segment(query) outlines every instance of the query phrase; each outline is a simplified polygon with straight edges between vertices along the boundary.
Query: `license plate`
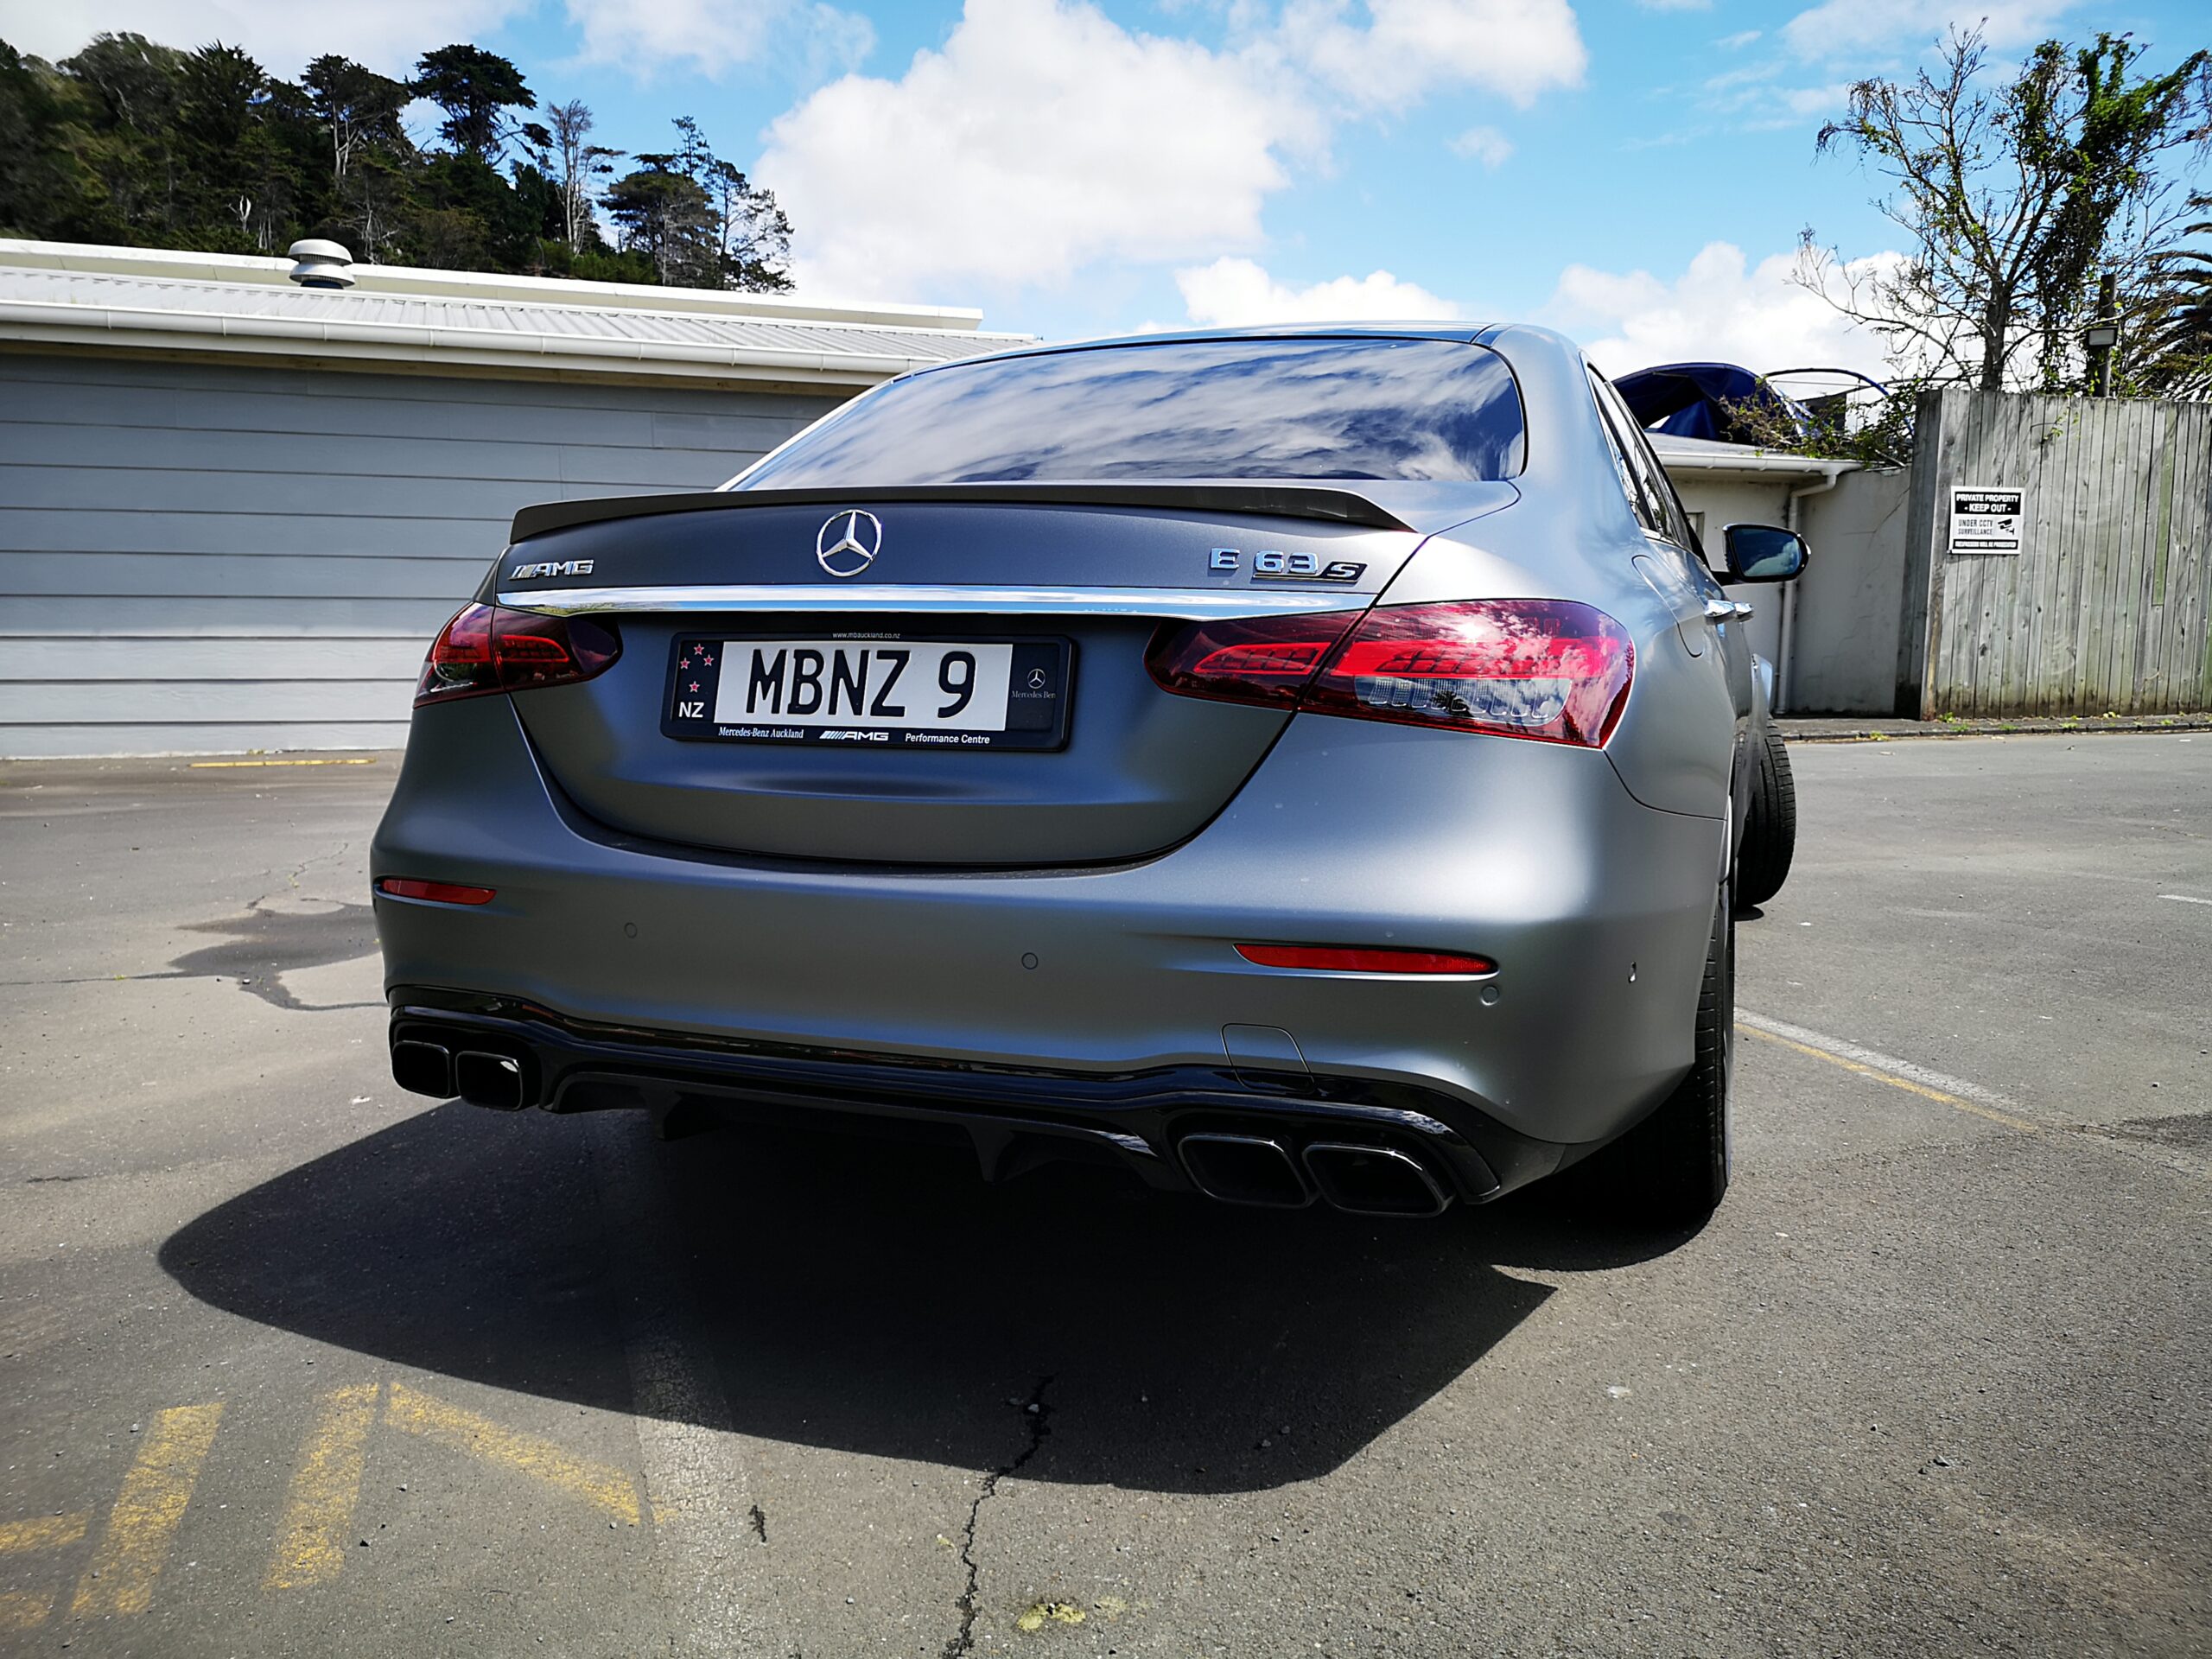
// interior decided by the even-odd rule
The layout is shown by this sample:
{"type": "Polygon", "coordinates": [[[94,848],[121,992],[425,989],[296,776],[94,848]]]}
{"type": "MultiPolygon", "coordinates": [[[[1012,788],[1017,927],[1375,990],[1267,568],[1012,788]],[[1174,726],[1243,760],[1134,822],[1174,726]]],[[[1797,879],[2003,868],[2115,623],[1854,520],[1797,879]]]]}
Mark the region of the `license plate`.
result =
{"type": "Polygon", "coordinates": [[[1063,747],[1066,737],[1071,649],[1067,640],[730,639],[684,636],[676,639],[661,727],[670,737],[697,741],[840,744],[866,747],[1050,749],[1063,747]]]}

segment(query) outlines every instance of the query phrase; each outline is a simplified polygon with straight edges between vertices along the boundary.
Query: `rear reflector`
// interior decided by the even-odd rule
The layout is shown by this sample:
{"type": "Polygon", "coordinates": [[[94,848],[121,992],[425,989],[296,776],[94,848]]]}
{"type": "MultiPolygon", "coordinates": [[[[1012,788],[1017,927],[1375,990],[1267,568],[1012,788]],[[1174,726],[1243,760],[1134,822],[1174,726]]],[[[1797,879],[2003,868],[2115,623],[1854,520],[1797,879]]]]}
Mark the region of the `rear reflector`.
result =
{"type": "Polygon", "coordinates": [[[1235,947],[1241,957],[1256,965],[1285,969],[1357,973],[1479,976],[1497,972],[1497,963],[1479,957],[1385,947],[1355,948],[1241,944],[1235,947]]]}
{"type": "Polygon", "coordinates": [[[1441,727],[1588,747],[1602,747],[1618,722],[1633,677],[1633,648],[1624,628],[1593,607],[1566,601],[1491,600],[1376,608],[1370,612],[1219,621],[1161,630],[1147,657],[1155,682],[1176,694],[1380,721],[1441,727]]]}
{"type": "Polygon", "coordinates": [[[376,890],[389,896],[464,906],[480,906],[492,900],[496,894],[493,889],[410,878],[385,877],[377,880],[376,890]]]}
{"type": "Polygon", "coordinates": [[[620,640],[609,628],[582,618],[566,619],[472,603],[450,620],[434,641],[419,678],[415,706],[502,691],[510,692],[585,681],[604,671],[620,657],[620,640]]]}

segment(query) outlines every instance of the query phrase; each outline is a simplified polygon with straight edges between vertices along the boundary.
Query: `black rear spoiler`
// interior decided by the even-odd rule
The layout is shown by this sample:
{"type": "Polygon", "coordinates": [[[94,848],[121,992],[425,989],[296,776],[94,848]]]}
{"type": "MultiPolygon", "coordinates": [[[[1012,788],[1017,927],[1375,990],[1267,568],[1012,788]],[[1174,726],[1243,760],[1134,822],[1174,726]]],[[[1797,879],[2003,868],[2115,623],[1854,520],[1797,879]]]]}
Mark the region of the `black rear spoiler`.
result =
{"type": "Polygon", "coordinates": [[[808,489],[720,491],[595,499],[545,503],[521,508],[512,520],[512,540],[516,543],[556,531],[589,524],[664,514],[776,506],[817,505],[830,507],[887,503],[963,502],[1144,508],[1316,519],[1384,529],[1410,530],[1401,518],[1353,489],[1333,486],[1245,482],[1193,483],[1103,482],[1099,483],[973,483],[822,490],[808,489]]]}

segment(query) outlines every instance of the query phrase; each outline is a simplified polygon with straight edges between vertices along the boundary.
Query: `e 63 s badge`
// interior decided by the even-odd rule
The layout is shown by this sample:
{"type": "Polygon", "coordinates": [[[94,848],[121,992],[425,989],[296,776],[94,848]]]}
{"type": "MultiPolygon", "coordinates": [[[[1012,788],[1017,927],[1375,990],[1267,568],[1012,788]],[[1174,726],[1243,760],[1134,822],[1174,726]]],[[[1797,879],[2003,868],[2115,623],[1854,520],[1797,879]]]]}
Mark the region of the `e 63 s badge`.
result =
{"type": "MultiPolygon", "coordinates": [[[[1364,563],[1345,561],[1325,561],[1313,552],[1268,550],[1255,553],[1251,571],[1255,580],[1345,582],[1356,582],[1364,572],[1364,563]]],[[[1215,548],[1209,550],[1209,569],[1217,571],[1237,569],[1242,556],[1237,549],[1215,548]]]]}

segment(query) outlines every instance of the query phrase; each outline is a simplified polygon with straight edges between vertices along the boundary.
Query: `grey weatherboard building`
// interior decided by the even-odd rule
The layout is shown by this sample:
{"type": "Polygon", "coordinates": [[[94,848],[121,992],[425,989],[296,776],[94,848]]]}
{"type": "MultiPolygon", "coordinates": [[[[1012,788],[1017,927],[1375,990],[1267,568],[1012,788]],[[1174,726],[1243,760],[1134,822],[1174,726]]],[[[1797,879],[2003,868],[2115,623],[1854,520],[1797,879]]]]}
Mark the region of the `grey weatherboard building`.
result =
{"type": "Polygon", "coordinates": [[[86,755],[396,746],[404,741],[412,685],[429,639],[475,587],[518,506],[550,499],[711,487],[853,393],[910,369],[1012,343],[977,331],[980,314],[355,266],[346,290],[300,286],[293,262],[0,240],[0,756],[86,755]]]}

